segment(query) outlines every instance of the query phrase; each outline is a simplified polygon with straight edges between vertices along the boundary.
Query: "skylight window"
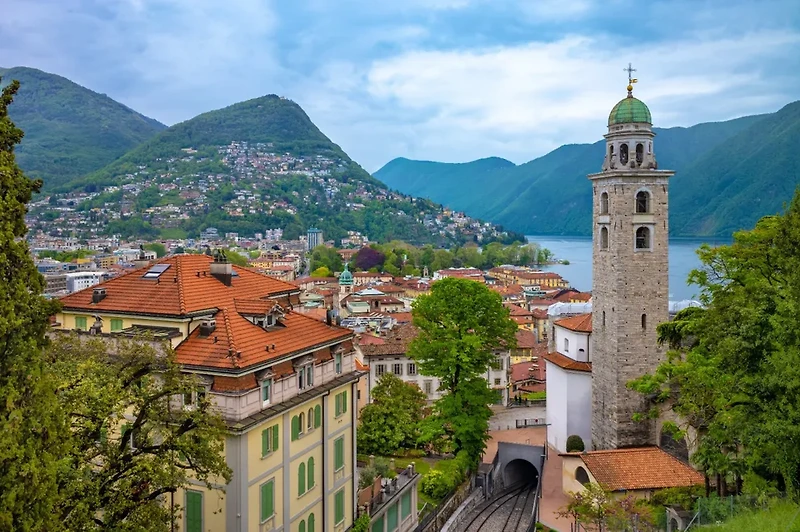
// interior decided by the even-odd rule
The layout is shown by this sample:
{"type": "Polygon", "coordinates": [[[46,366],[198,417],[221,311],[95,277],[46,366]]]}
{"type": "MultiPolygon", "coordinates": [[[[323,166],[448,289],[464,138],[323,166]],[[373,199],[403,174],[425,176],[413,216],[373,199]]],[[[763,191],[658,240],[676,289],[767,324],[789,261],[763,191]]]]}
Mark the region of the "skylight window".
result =
{"type": "Polygon", "coordinates": [[[144,279],[156,279],[160,277],[160,275],[164,273],[171,265],[169,264],[154,264],[143,276],[144,279]]]}

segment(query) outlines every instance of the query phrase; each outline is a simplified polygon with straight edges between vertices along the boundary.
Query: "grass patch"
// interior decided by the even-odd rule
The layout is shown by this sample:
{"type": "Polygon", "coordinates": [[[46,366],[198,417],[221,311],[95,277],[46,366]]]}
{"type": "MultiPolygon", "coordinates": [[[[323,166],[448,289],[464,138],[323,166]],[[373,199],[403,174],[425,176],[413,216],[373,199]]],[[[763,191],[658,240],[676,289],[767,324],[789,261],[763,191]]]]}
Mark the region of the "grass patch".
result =
{"type": "Polygon", "coordinates": [[[706,525],[697,528],[698,530],[720,532],[762,531],[800,532],[800,506],[786,501],[777,502],[771,507],[765,510],[755,511],[749,511],[738,515],[720,524],[706,525]]]}
{"type": "Polygon", "coordinates": [[[538,392],[530,392],[523,395],[522,398],[530,401],[541,400],[545,400],[546,398],[546,391],[540,391],[538,392]]]}
{"type": "Polygon", "coordinates": [[[159,234],[162,239],[176,239],[174,240],[186,239],[188,235],[186,231],[182,229],[178,228],[165,228],[160,230],[159,234]]]}

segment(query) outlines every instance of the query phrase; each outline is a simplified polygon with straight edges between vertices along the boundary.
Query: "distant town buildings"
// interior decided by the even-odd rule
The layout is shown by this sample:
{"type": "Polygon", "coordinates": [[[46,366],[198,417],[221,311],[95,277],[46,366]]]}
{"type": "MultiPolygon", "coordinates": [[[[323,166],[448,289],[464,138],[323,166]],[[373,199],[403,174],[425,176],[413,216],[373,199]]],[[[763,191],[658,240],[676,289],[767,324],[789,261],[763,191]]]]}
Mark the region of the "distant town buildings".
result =
{"type": "Polygon", "coordinates": [[[322,231],[316,228],[310,228],[307,232],[307,239],[308,251],[312,250],[317,247],[324,244],[323,233],[322,231]]]}

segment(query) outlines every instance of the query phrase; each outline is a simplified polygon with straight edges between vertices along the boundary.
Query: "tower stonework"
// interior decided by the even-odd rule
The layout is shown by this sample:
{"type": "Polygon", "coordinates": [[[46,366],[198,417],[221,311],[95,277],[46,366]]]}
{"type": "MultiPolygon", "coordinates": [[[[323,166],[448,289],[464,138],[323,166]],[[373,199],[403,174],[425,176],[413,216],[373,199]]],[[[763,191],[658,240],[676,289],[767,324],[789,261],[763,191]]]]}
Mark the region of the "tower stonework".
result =
{"type": "Polygon", "coordinates": [[[663,359],[664,351],[657,345],[656,326],[668,320],[668,181],[674,172],[658,169],[654,152],[651,114],[645,104],[632,96],[632,85],[628,84],[628,97],[616,104],[609,117],[606,152],[601,172],[589,175],[593,188],[593,219],[592,368],[592,445],[596,450],[655,444],[652,423],[633,421],[633,414],[644,411],[646,405],[642,395],[625,387],[629,381],[654,370],[663,359]]]}

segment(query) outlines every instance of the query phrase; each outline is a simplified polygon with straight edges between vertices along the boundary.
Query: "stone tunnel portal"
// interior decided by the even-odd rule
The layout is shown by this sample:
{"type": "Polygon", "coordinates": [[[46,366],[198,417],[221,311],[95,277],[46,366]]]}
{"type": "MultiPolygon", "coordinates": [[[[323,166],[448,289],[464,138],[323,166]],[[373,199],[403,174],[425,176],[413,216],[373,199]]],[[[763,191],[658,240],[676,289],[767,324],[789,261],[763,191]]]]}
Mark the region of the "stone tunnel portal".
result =
{"type": "Polygon", "coordinates": [[[523,459],[513,459],[504,466],[503,475],[504,484],[506,488],[524,484],[537,484],[539,475],[536,467],[527,460],[523,459]]]}

